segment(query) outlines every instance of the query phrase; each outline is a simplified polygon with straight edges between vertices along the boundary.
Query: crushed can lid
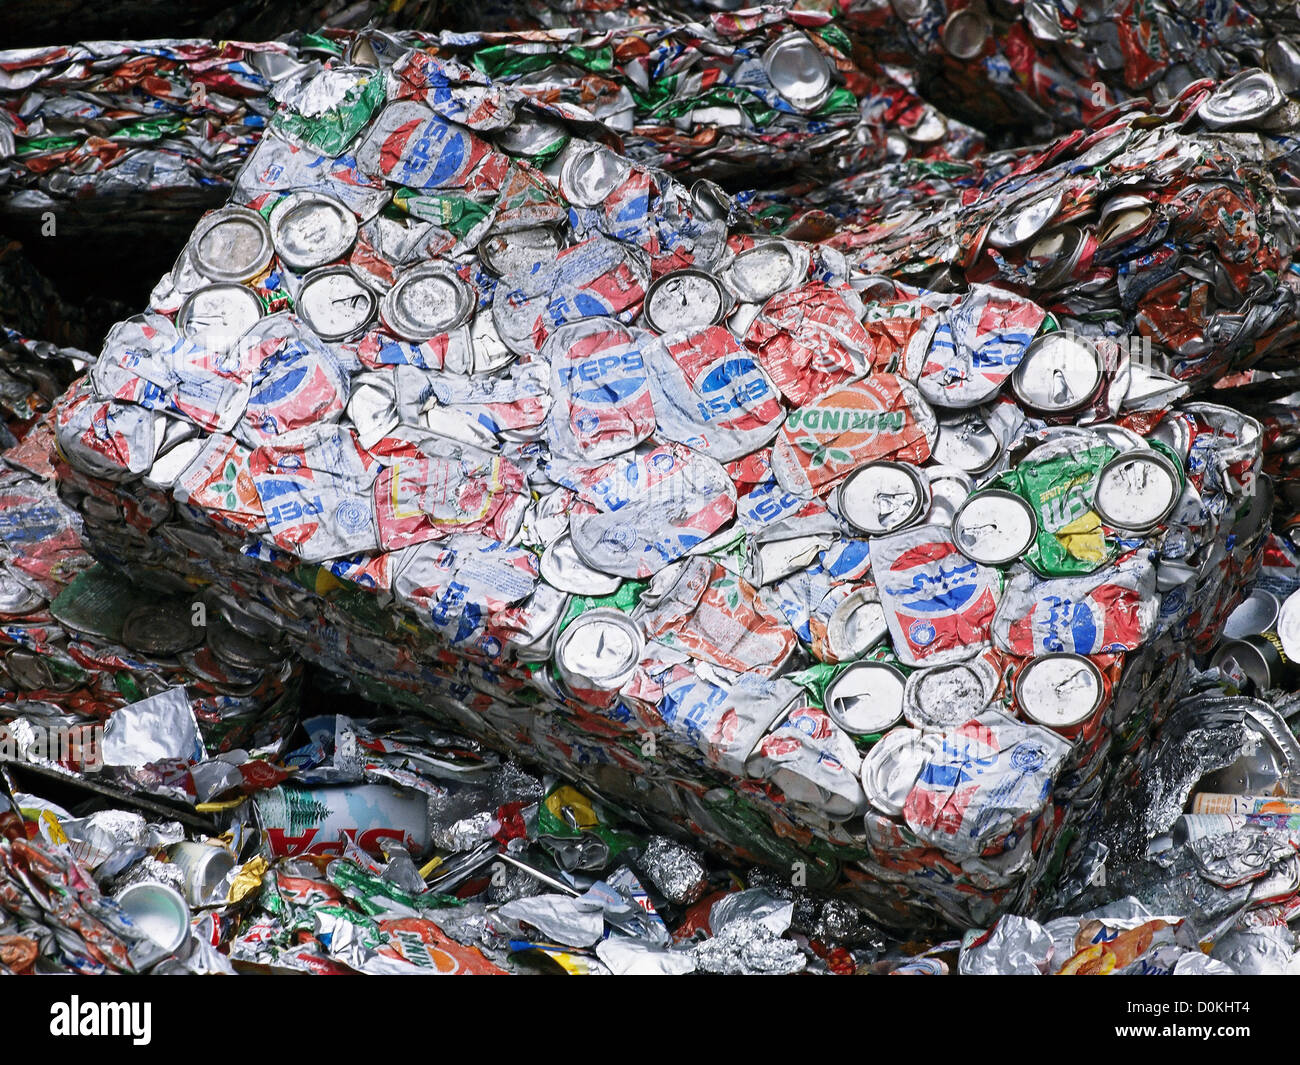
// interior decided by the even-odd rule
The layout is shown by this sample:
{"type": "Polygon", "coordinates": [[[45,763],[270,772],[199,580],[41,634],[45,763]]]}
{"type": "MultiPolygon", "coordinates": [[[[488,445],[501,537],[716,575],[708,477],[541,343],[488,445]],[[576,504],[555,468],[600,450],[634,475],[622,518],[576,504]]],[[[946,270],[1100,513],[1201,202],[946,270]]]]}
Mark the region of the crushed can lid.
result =
{"type": "Polygon", "coordinates": [[[978,475],[987,471],[996,464],[1003,451],[1002,442],[979,412],[972,410],[955,416],[939,417],[937,438],[932,452],[934,460],[972,475],[978,475]]]}
{"type": "Polygon", "coordinates": [[[901,672],[889,664],[873,662],[858,662],[842,672],[825,691],[825,709],[834,722],[851,735],[865,735],[885,732],[902,718],[905,680],[901,672]]]}
{"type": "Polygon", "coordinates": [[[992,22],[986,14],[975,8],[964,8],[949,15],[941,30],[941,38],[944,49],[955,58],[965,60],[974,59],[982,53],[992,33],[992,22]]]}
{"type": "Polygon", "coordinates": [[[1053,332],[1038,337],[1031,342],[1011,377],[1011,388],[1018,399],[1032,410],[1050,414],[1062,414],[1077,410],[1087,405],[1097,393],[1103,381],[1101,357],[1096,348],[1084,338],[1061,332],[1053,332]]]}
{"type": "Polygon", "coordinates": [[[1117,529],[1138,533],[1146,532],[1158,526],[1175,509],[1182,490],[1181,478],[1172,461],[1162,452],[1149,448],[1126,451],[1113,459],[1099,472],[1093,503],[1093,507],[1107,525],[1117,529]]]}
{"type": "Polygon", "coordinates": [[[825,57],[812,40],[802,32],[792,31],[781,36],[764,51],[761,62],[769,80],[785,100],[797,110],[805,112],[816,111],[828,98],[833,88],[832,71],[825,57]]]}
{"type": "Polygon", "coordinates": [[[1051,728],[1067,728],[1084,722],[1100,707],[1105,695],[1104,680],[1098,667],[1086,657],[1070,653],[1050,653],[1030,660],[1022,667],[1015,681],[1016,702],[1026,717],[1038,724],[1051,728]]]}
{"type": "Polygon", "coordinates": [[[593,208],[602,204],[624,179],[629,171],[629,164],[603,145],[588,143],[571,149],[562,167],[560,178],[560,189],[571,204],[581,207],[593,208]]]}
{"type": "Polygon", "coordinates": [[[358,225],[356,215],[340,201],[323,194],[298,192],[288,195],[271,214],[270,228],[276,251],[281,261],[294,270],[304,271],[323,266],[339,259],[351,249],[357,237],[358,225]]]}
{"type": "Polygon", "coordinates": [[[1064,193],[1064,189],[1058,188],[1011,205],[992,222],[986,237],[987,244],[998,249],[1008,249],[1025,243],[1042,231],[1059,214],[1064,193]]]}
{"type": "Polygon", "coordinates": [[[231,343],[250,329],[263,315],[263,304],[251,289],[236,283],[217,283],[197,289],[186,299],[177,315],[176,323],[179,331],[189,337],[213,336],[229,338],[231,343]]]}
{"type": "Polygon", "coordinates": [[[1244,70],[1222,82],[1200,106],[1197,113],[1206,126],[1212,129],[1225,129],[1254,122],[1266,117],[1284,105],[1286,99],[1272,75],[1260,69],[1244,70]]]}
{"type": "Polygon", "coordinates": [[[506,277],[530,273],[536,265],[554,260],[562,246],[562,238],[555,226],[539,225],[490,234],[478,243],[477,254],[484,267],[497,276],[506,277]]]}
{"type": "Polygon", "coordinates": [[[564,676],[578,687],[608,691],[616,690],[628,680],[640,662],[644,648],[644,638],[639,626],[628,616],[615,609],[599,608],[579,615],[559,634],[554,653],[555,661],[564,676]]]}
{"type": "Polygon", "coordinates": [[[381,321],[393,332],[407,340],[418,342],[449,332],[464,323],[474,309],[474,296],[469,286],[450,268],[439,264],[423,264],[401,272],[385,295],[380,308],[381,321]]]}
{"type": "Polygon", "coordinates": [[[273,252],[273,243],[269,225],[260,214],[246,207],[223,207],[200,222],[190,242],[190,260],[198,271],[213,281],[246,282],[260,275],[270,264],[273,252]]]}
{"type": "Polygon", "coordinates": [[[780,239],[762,241],[736,255],[720,277],[723,282],[739,301],[760,304],[797,283],[807,268],[807,262],[796,247],[780,239]]]}
{"type": "Polygon", "coordinates": [[[920,520],[929,509],[930,491],[928,482],[921,472],[909,464],[890,461],[869,462],[853,471],[837,489],[837,508],[842,517],[860,531],[868,535],[883,535],[906,527],[920,520]]]}
{"type": "Polygon", "coordinates": [[[654,282],[646,296],[644,314],[649,326],[660,333],[702,329],[720,323],[730,308],[730,302],[721,284],[710,274],[699,270],[684,269],[667,273],[654,282]]]}
{"type": "Polygon", "coordinates": [[[550,543],[543,553],[540,564],[541,575],[548,584],[561,591],[583,596],[600,596],[612,594],[621,585],[621,578],[606,574],[587,565],[574,549],[570,535],[566,533],[550,543]]]}
{"type": "Polygon", "coordinates": [[[1300,591],[1292,593],[1282,604],[1277,622],[1276,630],[1284,652],[1290,661],[1300,661],[1300,591]]]}
{"type": "Polygon", "coordinates": [[[962,554],[976,562],[987,565],[1005,565],[1021,557],[1032,545],[1038,533],[1037,518],[1030,503],[1015,493],[1001,489],[991,489],[972,494],[959,510],[952,523],[952,539],[962,554]]]}
{"type": "Polygon", "coordinates": [[[837,606],[827,625],[827,642],[830,650],[837,660],[844,661],[859,657],[883,641],[888,634],[888,624],[884,608],[874,587],[866,586],[852,593],[837,606]]]}
{"type": "Polygon", "coordinates": [[[331,341],[346,339],[362,331],[374,316],[377,303],[375,295],[348,267],[326,267],[311,272],[304,278],[297,302],[298,313],[309,326],[322,340],[331,341]]]}
{"type": "Polygon", "coordinates": [[[997,679],[991,669],[981,670],[975,661],[921,668],[908,677],[904,695],[903,715],[914,728],[945,731],[955,728],[978,716],[986,709],[994,693],[997,679]]]}
{"type": "Polygon", "coordinates": [[[861,769],[861,783],[870,805],[888,816],[901,817],[907,797],[925,765],[941,746],[943,738],[937,733],[926,733],[917,729],[902,727],[892,729],[864,756],[861,769]]]}
{"type": "Polygon", "coordinates": [[[1250,635],[1258,635],[1272,630],[1278,623],[1282,605],[1277,596],[1263,588],[1255,588],[1229,615],[1225,621],[1222,630],[1223,637],[1227,639],[1240,639],[1250,635]]]}

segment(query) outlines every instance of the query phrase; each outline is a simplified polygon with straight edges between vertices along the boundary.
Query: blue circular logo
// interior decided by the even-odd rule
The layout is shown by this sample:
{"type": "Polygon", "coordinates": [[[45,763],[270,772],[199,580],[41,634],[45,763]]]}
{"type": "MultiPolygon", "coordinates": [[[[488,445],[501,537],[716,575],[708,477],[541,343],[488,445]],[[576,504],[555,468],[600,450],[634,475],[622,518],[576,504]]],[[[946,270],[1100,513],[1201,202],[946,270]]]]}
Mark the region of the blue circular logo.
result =
{"type": "Polygon", "coordinates": [[[1035,744],[1021,743],[1013,750],[1011,761],[1014,768],[1023,773],[1035,772],[1045,764],[1045,751],[1035,744]]]}
{"type": "Polygon", "coordinates": [[[936,631],[932,623],[924,619],[918,619],[912,623],[908,630],[909,640],[916,646],[925,647],[932,643],[936,637],[936,631]]]}
{"type": "Polygon", "coordinates": [[[369,524],[369,509],[357,500],[343,500],[336,508],[334,514],[335,519],[344,530],[349,533],[356,533],[362,531],[369,524]]]}

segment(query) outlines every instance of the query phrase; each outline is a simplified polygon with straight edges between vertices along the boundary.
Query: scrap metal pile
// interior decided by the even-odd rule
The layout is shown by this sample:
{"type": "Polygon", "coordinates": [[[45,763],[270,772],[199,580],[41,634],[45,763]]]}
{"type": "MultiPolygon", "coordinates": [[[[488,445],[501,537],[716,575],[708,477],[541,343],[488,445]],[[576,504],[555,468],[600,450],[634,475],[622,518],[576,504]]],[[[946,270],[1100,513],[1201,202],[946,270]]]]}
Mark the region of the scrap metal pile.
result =
{"type": "MultiPolygon", "coordinates": [[[[29,755],[36,731],[106,721],[104,767],[77,755],[30,759],[117,790],[115,812],[81,816],[25,792],[18,804],[43,840],[13,841],[2,860],[48,889],[0,899],[38,949],[20,968],[291,969],[513,968],[538,951],[569,971],[1204,971],[1285,968],[1300,871],[1272,801],[1300,787],[1300,750],[1273,704],[1289,686],[1285,599],[1300,563],[1274,516],[1300,503],[1288,482],[1300,192],[1285,25],[1259,17],[1213,49],[1170,14],[1150,68],[1123,70],[1089,33],[1131,33],[1125,19],[1053,8],[1029,4],[942,13],[853,3],[839,17],[777,7],[721,14],[531,7],[502,32],[338,32],[262,45],[100,44],[0,54],[15,148],[0,152],[10,211],[70,205],[119,181],[152,210],[163,185],[224,190],[229,200],[200,219],[141,313],[119,320],[66,394],[15,407],[0,485],[2,711],[29,755]],[[178,881],[163,850],[203,845],[226,856],[211,884],[187,900],[206,914],[199,936],[138,954],[112,900],[134,882],[178,881]],[[304,670],[391,715],[373,722],[298,714],[304,670]],[[1012,41],[1038,74],[1012,91],[1014,123],[981,106],[1012,41]],[[213,818],[204,833],[122,807],[145,793],[213,818]],[[1124,98],[1073,107],[1054,62],[1124,98]],[[83,909],[71,947],[42,901],[71,892],[83,909]],[[1274,770],[1238,783],[1226,769],[1268,742],[1274,770]],[[1202,765],[1170,767],[1190,728],[1206,729],[1202,765]],[[968,92],[934,90],[954,69],[925,40],[961,59],[968,92]],[[747,890],[714,898],[728,864],[746,867],[747,890]],[[1240,70],[1267,29],[1271,70],[1240,70]],[[1018,143],[987,154],[984,134],[1018,143]]],[[[6,349],[31,366],[32,342],[15,332],[6,349]]]]}
{"type": "Polygon", "coordinates": [[[913,68],[926,96],[984,130],[1043,138],[1092,123],[1109,106],[1131,102],[1162,104],[1180,95],[1187,86],[1204,78],[1223,82],[1245,70],[1264,67],[1291,92],[1300,76],[1300,25],[1293,5],[1264,0],[1201,5],[1171,0],[854,0],[841,4],[843,24],[865,50],[913,68]]]}
{"type": "Polygon", "coordinates": [[[275,105],[276,88],[320,71],[320,56],[333,54],[327,41],[308,39],[300,45],[277,42],[255,45],[194,40],[107,42],[30,48],[0,53],[0,224],[31,242],[61,232],[104,242],[133,237],[153,226],[182,240],[197,215],[225,200],[231,180],[262,133],[275,105]]]}

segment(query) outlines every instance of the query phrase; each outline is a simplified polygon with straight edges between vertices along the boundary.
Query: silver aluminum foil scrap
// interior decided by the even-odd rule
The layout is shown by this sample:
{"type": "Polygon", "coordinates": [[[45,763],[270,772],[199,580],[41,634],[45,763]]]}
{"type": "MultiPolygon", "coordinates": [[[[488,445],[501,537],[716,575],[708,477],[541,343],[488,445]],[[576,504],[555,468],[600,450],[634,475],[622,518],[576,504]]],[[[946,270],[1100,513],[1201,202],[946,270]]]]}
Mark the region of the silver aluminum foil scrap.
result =
{"type": "Polygon", "coordinates": [[[696,901],[704,892],[707,886],[706,872],[701,857],[691,849],[664,836],[656,835],[650,838],[638,862],[655,888],[669,901],[679,905],[685,905],[696,901]]]}

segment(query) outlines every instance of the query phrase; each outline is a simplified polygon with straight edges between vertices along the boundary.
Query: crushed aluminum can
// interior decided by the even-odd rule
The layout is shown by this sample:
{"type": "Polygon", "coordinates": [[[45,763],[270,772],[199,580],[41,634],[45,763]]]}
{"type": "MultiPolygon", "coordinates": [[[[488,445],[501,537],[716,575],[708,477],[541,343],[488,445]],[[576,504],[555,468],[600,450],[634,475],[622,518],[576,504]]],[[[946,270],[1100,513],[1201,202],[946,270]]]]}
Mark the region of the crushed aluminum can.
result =
{"type": "Polygon", "coordinates": [[[1101,672],[1091,660],[1080,655],[1057,653],[1031,659],[1020,670],[1015,679],[1015,700],[1022,714],[1032,722],[1071,736],[1102,707],[1107,695],[1106,684],[1101,672]]]}
{"type": "Polygon", "coordinates": [[[952,540],[963,554],[975,562],[987,565],[1004,565],[1024,556],[1036,540],[1038,531],[1037,519],[1031,504],[1015,493],[1000,489],[990,489],[975,493],[968,497],[952,519],[952,540]]]}
{"type": "Polygon", "coordinates": [[[999,678],[985,660],[977,659],[945,666],[925,667],[914,672],[908,677],[904,698],[904,716],[910,725],[918,729],[947,731],[981,715],[995,697],[999,678]]]}
{"type": "Polygon", "coordinates": [[[576,691],[598,690],[616,691],[629,679],[639,663],[644,646],[644,638],[639,627],[627,616],[615,610],[603,609],[584,613],[574,620],[560,635],[554,651],[557,666],[565,680],[576,691]]]}
{"type": "Polygon", "coordinates": [[[1131,533],[1145,533],[1159,526],[1172,512],[1182,492],[1180,472],[1169,457],[1154,449],[1126,451],[1104,466],[1097,478],[1094,506],[1101,517],[1111,527],[1131,533]]]}
{"type": "Polygon", "coordinates": [[[647,324],[660,333],[692,332],[716,325],[725,317],[730,309],[730,302],[719,281],[706,272],[688,269],[668,273],[657,279],[647,293],[644,314],[647,324]]]}
{"type": "Polygon", "coordinates": [[[713,533],[735,512],[735,488],[717,461],[676,445],[644,447],[562,479],[577,493],[578,501],[570,511],[569,530],[574,549],[587,564],[607,573],[629,577],[648,577],[672,563],[713,533]]]}
{"type": "Polygon", "coordinates": [[[197,270],[211,281],[241,283],[257,277],[270,265],[274,249],[271,231],[265,219],[256,212],[240,207],[227,207],[210,215],[197,228],[189,246],[190,259],[197,270]]]}
{"type": "Polygon", "coordinates": [[[930,510],[930,486],[920,470],[905,463],[878,461],[861,466],[846,478],[836,490],[835,508],[851,525],[868,536],[879,536],[900,530],[923,519],[930,510]]]}
{"type": "Polygon", "coordinates": [[[868,587],[853,592],[837,605],[827,624],[827,645],[830,653],[837,661],[848,661],[859,657],[875,647],[888,636],[889,630],[886,614],[876,589],[868,587]]]}
{"type": "Polygon", "coordinates": [[[1046,801],[1041,786],[1065,757],[1070,745],[1065,740],[1040,727],[1023,725],[994,710],[943,734],[941,749],[925,762],[902,811],[908,826],[923,840],[943,844],[951,853],[970,855],[982,852],[997,838],[1024,829],[1046,801]],[[961,788],[965,798],[958,817],[943,817],[951,797],[961,788]]]}
{"type": "Polygon", "coordinates": [[[824,697],[826,710],[834,722],[851,735],[883,734],[903,718],[905,677],[896,669],[884,663],[858,662],[840,674],[826,690],[824,697]]]}
{"type": "Polygon", "coordinates": [[[309,273],[303,278],[297,301],[298,312],[322,340],[333,341],[348,339],[360,333],[376,314],[377,302],[374,293],[348,267],[325,267],[309,273]]]}
{"type": "Polygon", "coordinates": [[[356,240],[358,228],[357,218],[348,207],[333,198],[316,193],[292,193],[279,203],[270,217],[269,226],[276,253],[283,264],[303,273],[341,259],[352,247],[356,240]]]}
{"type": "Polygon", "coordinates": [[[972,658],[987,643],[1001,591],[1001,581],[997,571],[971,561],[959,552],[948,530],[939,526],[924,525],[872,540],[872,568],[896,653],[909,666],[938,665],[972,658]]]}
{"type": "Polygon", "coordinates": [[[927,734],[917,729],[896,727],[886,734],[862,759],[862,785],[872,808],[890,817],[900,818],[910,794],[922,770],[941,743],[937,734],[927,734]]]}

